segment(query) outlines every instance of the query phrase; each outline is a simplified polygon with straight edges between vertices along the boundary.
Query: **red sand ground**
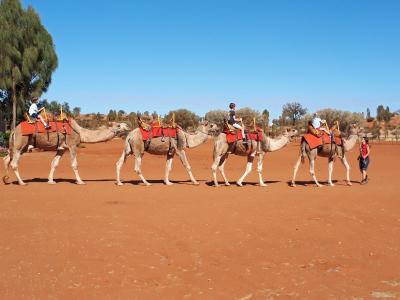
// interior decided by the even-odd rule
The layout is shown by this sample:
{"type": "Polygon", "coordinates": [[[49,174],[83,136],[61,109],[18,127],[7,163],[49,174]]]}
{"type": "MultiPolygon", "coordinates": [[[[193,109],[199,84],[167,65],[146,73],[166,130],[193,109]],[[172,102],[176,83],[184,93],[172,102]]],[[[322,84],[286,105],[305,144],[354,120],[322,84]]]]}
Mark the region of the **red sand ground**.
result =
{"type": "MultiPolygon", "coordinates": [[[[390,296],[400,298],[400,227],[398,178],[400,146],[373,144],[369,184],[363,187],[356,182],[351,188],[344,185],[344,169],[339,162],[335,163],[334,179],[338,179],[337,187],[316,188],[310,181],[307,162],[302,168],[298,179],[304,183],[296,188],[288,188],[287,181],[291,178],[292,168],[298,152],[298,146],[293,144],[278,152],[267,155],[264,166],[265,179],[270,182],[267,188],[256,187],[257,177],[255,172],[246,180],[249,184],[241,188],[235,186],[215,188],[206,184],[211,178],[211,142],[188,152],[195,176],[201,181],[200,186],[191,186],[178,159],[174,163],[171,178],[181,182],[169,187],[163,185],[161,180],[164,173],[164,158],[144,155],[143,174],[155,184],[151,187],[142,186],[133,171],[133,159],[129,158],[123,169],[123,178],[129,182],[121,188],[114,185],[115,165],[123,145],[122,139],[103,144],[89,145],[79,151],[80,174],[88,185],[79,186],[72,183],[73,175],[69,165],[69,154],[65,155],[56,173],[59,183],[53,187],[45,183],[53,153],[45,152],[27,154],[22,157],[20,171],[28,186],[0,185],[0,299],[53,299],[58,298],[97,299],[371,299],[390,296]]],[[[246,166],[244,158],[230,157],[226,167],[228,177],[234,182],[246,166]]],[[[316,172],[323,182],[327,177],[327,164],[325,159],[318,158],[316,172]]],[[[348,155],[352,166],[352,180],[359,181],[355,150],[348,155]]]]}

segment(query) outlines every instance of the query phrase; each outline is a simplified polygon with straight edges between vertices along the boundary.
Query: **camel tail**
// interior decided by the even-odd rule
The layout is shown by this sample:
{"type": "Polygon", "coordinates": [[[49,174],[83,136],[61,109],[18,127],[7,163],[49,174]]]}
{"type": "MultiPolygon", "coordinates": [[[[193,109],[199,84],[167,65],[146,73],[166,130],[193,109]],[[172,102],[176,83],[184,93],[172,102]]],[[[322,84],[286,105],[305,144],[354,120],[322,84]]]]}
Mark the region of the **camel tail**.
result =
{"type": "Polygon", "coordinates": [[[3,159],[5,171],[5,175],[2,178],[4,184],[9,184],[9,171],[12,158],[12,154],[11,149],[13,148],[14,142],[14,132],[11,132],[9,140],[9,146],[8,153],[3,159]]]}

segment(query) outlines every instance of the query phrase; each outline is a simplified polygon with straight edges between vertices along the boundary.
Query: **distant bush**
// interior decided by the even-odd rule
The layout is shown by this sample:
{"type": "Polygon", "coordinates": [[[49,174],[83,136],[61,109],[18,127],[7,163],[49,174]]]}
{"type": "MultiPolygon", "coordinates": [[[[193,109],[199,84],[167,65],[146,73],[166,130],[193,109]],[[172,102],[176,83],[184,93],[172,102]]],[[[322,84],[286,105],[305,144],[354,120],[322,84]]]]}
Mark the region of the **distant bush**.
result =
{"type": "Polygon", "coordinates": [[[6,131],[8,132],[0,132],[0,148],[8,148],[9,144],[8,146],[9,142],[10,132],[6,131]]]}
{"type": "Polygon", "coordinates": [[[175,113],[175,122],[185,130],[196,128],[200,120],[200,117],[193,112],[186,109],[179,109],[177,110],[171,111],[166,115],[165,115],[164,119],[170,121],[175,113]]]}

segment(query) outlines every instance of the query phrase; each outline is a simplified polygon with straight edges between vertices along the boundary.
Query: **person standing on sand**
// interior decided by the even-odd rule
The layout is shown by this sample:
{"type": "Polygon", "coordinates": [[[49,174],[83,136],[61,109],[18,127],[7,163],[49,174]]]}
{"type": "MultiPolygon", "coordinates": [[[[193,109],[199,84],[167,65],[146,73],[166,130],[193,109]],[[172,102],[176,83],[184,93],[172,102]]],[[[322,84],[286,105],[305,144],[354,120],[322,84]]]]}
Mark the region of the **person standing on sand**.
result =
{"type": "Polygon", "coordinates": [[[362,179],[361,184],[365,184],[368,182],[368,178],[367,171],[370,160],[370,158],[369,160],[370,150],[368,138],[364,137],[363,136],[360,146],[360,153],[359,158],[358,156],[360,170],[362,175],[362,179]]]}

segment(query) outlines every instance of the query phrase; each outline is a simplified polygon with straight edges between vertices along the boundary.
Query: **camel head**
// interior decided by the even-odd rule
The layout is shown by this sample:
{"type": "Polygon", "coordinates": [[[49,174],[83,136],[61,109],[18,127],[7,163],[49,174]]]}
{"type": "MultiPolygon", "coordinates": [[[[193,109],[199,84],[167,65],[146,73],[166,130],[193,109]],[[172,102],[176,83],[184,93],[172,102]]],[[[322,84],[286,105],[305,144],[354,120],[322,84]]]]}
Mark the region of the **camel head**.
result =
{"type": "Polygon", "coordinates": [[[214,133],[218,132],[218,126],[214,123],[210,122],[206,120],[201,120],[199,123],[199,128],[200,126],[201,130],[211,135],[216,134],[214,133]]]}
{"type": "Polygon", "coordinates": [[[122,135],[125,134],[130,131],[130,130],[129,126],[125,123],[117,123],[113,122],[111,125],[110,129],[118,136],[122,134],[122,135]]]}
{"type": "Polygon", "coordinates": [[[283,135],[289,137],[290,139],[293,138],[293,137],[298,135],[298,131],[296,129],[289,127],[287,127],[283,135]]]}
{"type": "Polygon", "coordinates": [[[349,135],[348,133],[349,136],[356,135],[360,137],[362,136],[364,132],[363,127],[362,129],[359,125],[355,124],[351,124],[349,128],[349,133],[348,131],[349,135]]]}

